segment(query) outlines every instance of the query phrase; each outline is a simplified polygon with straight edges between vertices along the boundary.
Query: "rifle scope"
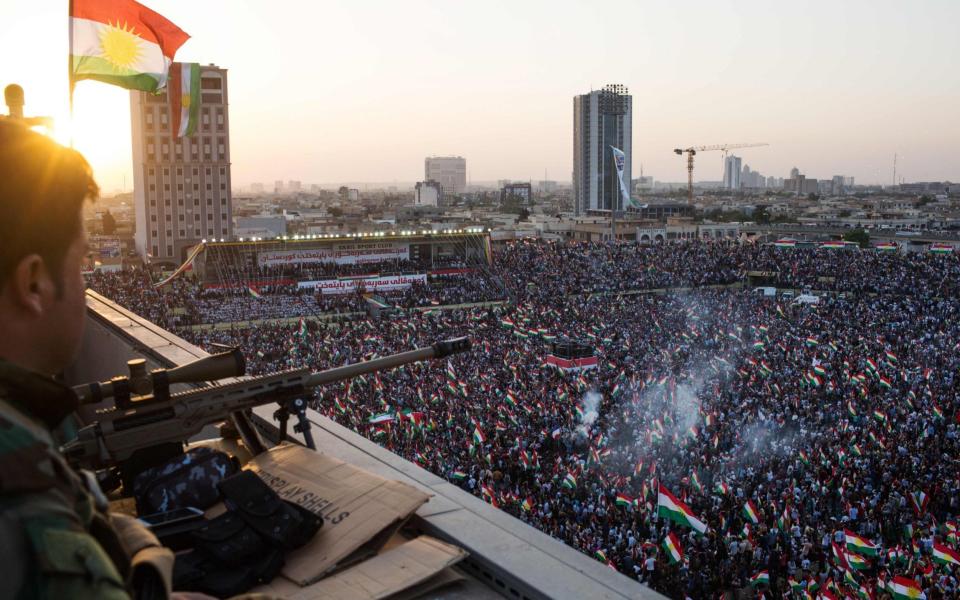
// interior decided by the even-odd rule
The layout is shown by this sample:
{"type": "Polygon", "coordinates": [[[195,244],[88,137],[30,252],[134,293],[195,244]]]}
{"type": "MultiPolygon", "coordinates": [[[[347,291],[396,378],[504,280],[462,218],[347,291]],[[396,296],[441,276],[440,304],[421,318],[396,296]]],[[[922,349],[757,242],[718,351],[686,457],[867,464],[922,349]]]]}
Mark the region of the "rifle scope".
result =
{"type": "Polygon", "coordinates": [[[73,388],[81,404],[95,404],[109,398],[116,398],[118,407],[128,403],[131,395],[141,396],[151,394],[168,397],[170,385],[182,383],[193,383],[206,382],[244,375],[246,370],[245,360],[241,351],[235,348],[228,351],[204,357],[192,362],[170,369],[156,369],[147,374],[145,359],[132,359],[127,364],[131,375],[115,377],[108,381],[83,384],[73,388]]]}

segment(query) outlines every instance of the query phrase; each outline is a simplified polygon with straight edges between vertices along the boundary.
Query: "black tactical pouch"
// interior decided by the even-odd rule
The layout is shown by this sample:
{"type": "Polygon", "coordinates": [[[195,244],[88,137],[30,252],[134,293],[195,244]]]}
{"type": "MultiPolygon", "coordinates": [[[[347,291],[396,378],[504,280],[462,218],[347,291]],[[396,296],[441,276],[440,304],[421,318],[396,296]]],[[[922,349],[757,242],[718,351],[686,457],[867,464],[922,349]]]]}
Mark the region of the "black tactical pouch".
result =
{"type": "Polygon", "coordinates": [[[263,554],[267,547],[263,540],[234,512],[228,512],[210,521],[202,527],[193,532],[195,548],[202,551],[219,563],[228,566],[241,564],[256,556],[263,554]]]}
{"type": "Polygon", "coordinates": [[[218,486],[228,511],[192,533],[195,549],[189,553],[177,555],[174,571],[174,588],[180,590],[195,590],[219,597],[228,597],[243,593],[258,584],[268,582],[279,573],[284,563],[284,553],[301,546],[311,539],[322,526],[322,518],[292,503],[283,500],[252,471],[242,471],[219,482],[218,486]]]}
{"type": "Polygon", "coordinates": [[[173,572],[173,589],[196,591],[208,594],[219,598],[227,598],[241,594],[260,584],[267,583],[278,575],[284,564],[282,551],[273,549],[265,552],[255,560],[244,565],[231,567],[223,566],[200,550],[177,554],[173,572]]]}
{"type": "Polygon", "coordinates": [[[133,482],[132,489],[139,514],[149,514],[169,511],[190,506],[202,509],[208,508],[217,502],[220,496],[217,486],[222,480],[231,476],[238,471],[237,463],[224,453],[204,447],[199,447],[190,450],[180,457],[167,463],[147,470],[137,475],[133,482]]]}
{"type": "Polygon", "coordinates": [[[228,508],[237,514],[272,546],[278,547],[286,551],[302,546],[315,535],[322,525],[322,519],[311,512],[283,500],[259,477],[251,471],[243,471],[219,483],[219,487],[228,508]]]}

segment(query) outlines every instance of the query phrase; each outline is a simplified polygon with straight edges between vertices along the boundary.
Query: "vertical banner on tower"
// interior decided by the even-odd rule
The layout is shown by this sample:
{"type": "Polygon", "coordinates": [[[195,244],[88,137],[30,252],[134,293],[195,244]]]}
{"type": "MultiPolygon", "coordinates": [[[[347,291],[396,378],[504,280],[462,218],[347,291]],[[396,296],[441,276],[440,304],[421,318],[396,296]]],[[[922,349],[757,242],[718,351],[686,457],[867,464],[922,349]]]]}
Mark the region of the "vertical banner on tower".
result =
{"type": "Polygon", "coordinates": [[[624,181],[624,171],[625,155],[620,149],[610,146],[613,154],[615,166],[617,171],[621,194],[621,208],[631,201],[631,198],[629,188],[624,181]]]}

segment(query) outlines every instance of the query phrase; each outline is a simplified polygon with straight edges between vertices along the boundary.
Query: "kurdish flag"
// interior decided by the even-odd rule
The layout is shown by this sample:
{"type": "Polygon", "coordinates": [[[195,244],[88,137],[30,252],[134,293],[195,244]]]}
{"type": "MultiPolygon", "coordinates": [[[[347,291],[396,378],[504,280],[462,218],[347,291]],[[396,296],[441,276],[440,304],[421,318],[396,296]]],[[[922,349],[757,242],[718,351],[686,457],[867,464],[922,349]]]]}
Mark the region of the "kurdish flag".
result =
{"type": "Polygon", "coordinates": [[[770,581],[769,574],[767,570],[762,570],[750,578],[749,584],[753,587],[761,585],[769,585],[770,581]]]}
{"type": "Polygon", "coordinates": [[[674,496],[664,487],[660,484],[658,494],[657,515],[671,520],[678,524],[689,527],[702,534],[707,530],[707,525],[695,516],[689,507],[674,496]]]}
{"type": "Polygon", "coordinates": [[[533,503],[531,501],[529,497],[522,502],[521,507],[525,512],[529,512],[531,511],[533,507],[533,503]]]}
{"type": "Polygon", "coordinates": [[[373,416],[368,419],[368,423],[373,424],[377,424],[387,422],[393,422],[395,419],[395,414],[388,412],[384,413],[381,413],[373,416]]]}
{"type": "Polygon", "coordinates": [[[865,559],[855,554],[850,553],[846,553],[845,557],[847,562],[851,569],[856,570],[865,570],[870,567],[870,563],[865,559]]]}
{"type": "Polygon", "coordinates": [[[869,541],[857,535],[852,531],[845,529],[844,532],[847,549],[851,551],[865,556],[876,557],[878,554],[878,550],[876,546],[869,541]]]}
{"type": "Polygon", "coordinates": [[[480,428],[475,426],[475,429],[473,435],[473,439],[474,443],[479,445],[485,443],[486,439],[480,428]]]}
{"type": "Polygon", "coordinates": [[[623,507],[629,507],[633,504],[633,499],[626,495],[619,492],[616,496],[615,505],[623,507]]]}
{"type": "Polygon", "coordinates": [[[172,128],[178,137],[184,137],[192,135],[196,130],[199,119],[200,95],[200,66],[196,63],[184,63],[174,62],[170,69],[170,77],[168,83],[168,94],[170,102],[170,112],[172,119],[172,128]]]}
{"type": "Polygon", "coordinates": [[[567,472],[561,484],[564,487],[568,489],[575,489],[577,486],[577,480],[572,472],[567,472]]]}
{"type": "Polygon", "coordinates": [[[248,292],[252,297],[257,299],[261,299],[262,297],[257,291],[254,287],[250,286],[247,287],[248,292]]]}
{"type": "Polygon", "coordinates": [[[70,83],[86,79],[95,80],[129,89],[153,92],[161,90],[167,85],[168,73],[176,51],[189,39],[188,35],[164,17],[133,0],[73,0],[70,4],[70,83]]]}
{"type": "Polygon", "coordinates": [[[927,599],[925,595],[915,580],[900,576],[896,576],[888,585],[888,589],[892,594],[895,600],[906,600],[927,599]]]}
{"type": "Polygon", "coordinates": [[[804,588],[803,583],[795,579],[791,575],[788,578],[788,584],[791,590],[796,593],[803,592],[804,588]]]}
{"type": "Polygon", "coordinates": [[[752,500],[748,500],[743,507],[742,511],[742,515],[747,519],[754,524],[759,524],[758,511],[752,500]]]}
{"type": "Polygon", "coordinates": [[[947,546],[939,543],[934,543],[933,548],[933,557],[934,561],[940,564],[951,564],[960,565],[960,553],[951,549],[947,546]]]}
{"type": "Polygon", "coordinates": [[[677,564],[683,560],[683,554],[681,545],[675,533],[670,532],[663,541],[662,545],[666,551],[666,552],[671,564],[677,564]]]}

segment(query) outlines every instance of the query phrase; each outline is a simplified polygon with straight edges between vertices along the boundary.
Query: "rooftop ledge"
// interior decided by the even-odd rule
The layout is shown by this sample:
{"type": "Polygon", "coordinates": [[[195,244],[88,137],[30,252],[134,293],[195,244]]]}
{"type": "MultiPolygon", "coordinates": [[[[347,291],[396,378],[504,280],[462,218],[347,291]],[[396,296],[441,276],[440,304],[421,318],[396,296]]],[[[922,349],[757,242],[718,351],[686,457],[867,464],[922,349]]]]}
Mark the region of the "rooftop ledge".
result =
{"type": "MultiPolygon", "coordinates": [[[[435,598],[490,598],[499,595],[509,598],[528,598],[658,599],[663,596],[477,498],[449,482],[386,450],[349,429],[310,409],[308,415],[318,450],[385,478],[399,480],[419,488],[431,495],[431,499],[417,511],[409,526],[418,531],[463,547],[471,555],[456,568],[467,576],[466,583],[433,592],[435,598]]],[[[94,292],[87,290],[87,324],[80,358],[65,374],[69,384],[104,380],[126,372],[126,361],[132,358],[145,358],[149,368],[169,368],[207,356],[206,352],[94,292]]],[[[268,439],[277,431],[272,419],[274,407],[267,405],[254,410],[256,423],[268,439]]]]}

